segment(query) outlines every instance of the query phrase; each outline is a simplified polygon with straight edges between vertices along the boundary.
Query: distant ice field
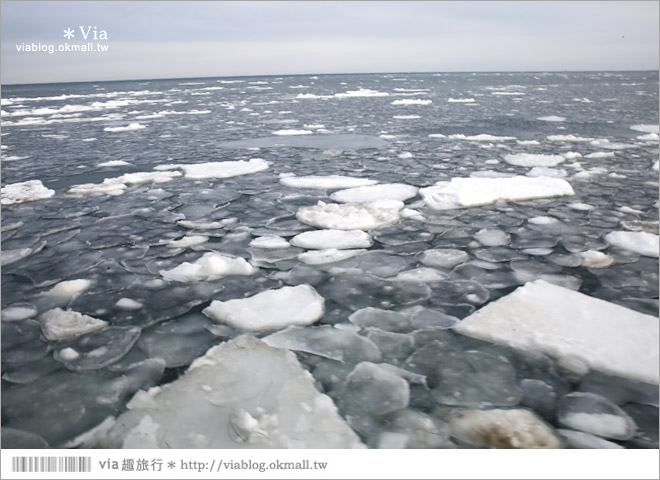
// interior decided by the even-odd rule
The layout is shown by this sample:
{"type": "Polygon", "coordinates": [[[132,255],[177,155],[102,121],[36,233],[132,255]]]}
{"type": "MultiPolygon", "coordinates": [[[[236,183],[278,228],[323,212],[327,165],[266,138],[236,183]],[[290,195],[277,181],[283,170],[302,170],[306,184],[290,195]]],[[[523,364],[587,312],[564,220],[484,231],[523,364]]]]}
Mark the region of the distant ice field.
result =
{"type": "Polygon", "coordinates": [[[2,442],[4,447],[268,448],[493,448],[658,448],[657,336],[658,300],[658,72],[385,74],[220,78],[2,86],[2,231],[2,442]],[[183,408],[192,400],[196,405],[182,424],[167,413],[168,407],[183,408]]]}

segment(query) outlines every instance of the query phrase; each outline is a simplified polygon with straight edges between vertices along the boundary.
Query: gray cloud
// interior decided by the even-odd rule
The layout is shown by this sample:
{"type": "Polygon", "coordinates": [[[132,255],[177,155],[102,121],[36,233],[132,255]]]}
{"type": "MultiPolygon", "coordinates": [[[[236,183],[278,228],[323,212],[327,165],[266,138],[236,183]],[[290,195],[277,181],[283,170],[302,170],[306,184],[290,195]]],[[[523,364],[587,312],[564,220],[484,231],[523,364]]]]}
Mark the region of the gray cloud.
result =
{"type": "Polygon", "coordinates": [[[205,76],[384,71],[426,71],[658,69],[658,2],[379,2],[162,2],[2,2],[2,83],[205,76]],[[92,26],[108,31],[110,52],[94,54],[67,53],[31,54],[16,51],[16,45],[24,42],[63,43],[63,29],[71,27],[77,30],[79,25],[92,26]]]}

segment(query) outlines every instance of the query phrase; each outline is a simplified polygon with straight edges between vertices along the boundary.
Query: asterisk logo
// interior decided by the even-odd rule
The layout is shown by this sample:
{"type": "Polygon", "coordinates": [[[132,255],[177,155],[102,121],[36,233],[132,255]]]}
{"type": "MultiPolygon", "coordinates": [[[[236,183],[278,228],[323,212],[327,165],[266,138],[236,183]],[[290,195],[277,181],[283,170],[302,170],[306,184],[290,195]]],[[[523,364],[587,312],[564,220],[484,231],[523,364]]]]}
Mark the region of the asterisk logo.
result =
{"type": "Polygon", "coordinates": [[[174,461],[169,461],[167,466],[171,469],[175,468],[176,465],[174,461]]]}
{"type": "Polygon", "coordinates": [[[74,32],[71,28],[66,28],[68,29],[64,30],[64,37],[68,39],[75,37],[74,32]]]}

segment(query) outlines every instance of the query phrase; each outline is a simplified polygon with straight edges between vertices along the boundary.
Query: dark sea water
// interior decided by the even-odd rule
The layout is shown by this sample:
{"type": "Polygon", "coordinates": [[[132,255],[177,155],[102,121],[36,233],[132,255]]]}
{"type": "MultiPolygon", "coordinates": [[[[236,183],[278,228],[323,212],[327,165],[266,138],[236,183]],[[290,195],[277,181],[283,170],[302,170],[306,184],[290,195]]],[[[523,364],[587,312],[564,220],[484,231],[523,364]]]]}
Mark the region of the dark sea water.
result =
{"type": "MultiPolygon", "coordinates": [[[[3,446],[21,445],[17,438],[59,447],[111,416],[121,413],[135,391],[172,381],[209,348],[241,333],[218,325],[200,312],[214,300],[242,298],[287,285],[311,284],[325,300],[325,314],[316,325],[349,325],[348,316],[365,307],[383,308],[409,314],[417,307],[445,314],[443,327],[397,331],[399,338],[366,329],[357,331],[381,348],[382,362],[400,366],[434,341],[453,342],[462,350],[494,351],[491,345],[462,337],[446,327],[537,278],[653,316],[658,316],[658,258],[609,245],[603,236],[624,229],[657,232],[658,210],[658,72],[570,72],[562,73],[369,74],[138,81],[12,86],[2,87],[2,187],[37,179],[55,194],[49,198],[18,203],[2,202],[2,412],[3,446]],[[269,250],[249,245],[255,238],[273,234],[287,239],[314,228],[296,219],[298,210],[325,201],[335,190],[287,187],[280,180],[280,175],[340,175],[423,188],[459,177],[527,174],[533,168],[505,162],[508,154],[564,155],[566,159],[554,168],[574,188],[575,196],[493,204],[462,209],[432,210],[419,195],[406,200],[406,207],[417,212],[369,232],[375,242],[365,253],[339,262],[308,266],[297,257],[303,248],[269,250]],[[184,282],[164,281],[160,272],[197,259],[209,251],[242,258],[260,269],[252,275],[184,282]],[[44,338],[38,317],[52,308],[68,309],[108,322],[105,330],[58,342],[44,338]],[[268,169],[228,178],[191,178],[180,165],[255,159],[266,160],[268,169]],[[423,267],[422,254],[431,249],[460,249],[468,256],[456,265],[435,267],[443,281],[393,279],[402,272],[423,267]],[[179,173],[154,180],[139,174],[108,194],[92,186],[85,195],[74,187],[141,172],[179,173]],[[76,294],[44,294],[60,282],[83,279],[90,285],[76,294]],[[166,244],[188,235],[208,237],[203,243],[174,249],[166,244]],[[606,265],[588,264],[580,252],[605,253],[611,262],[606,265]],[[561,220],[553,229],[527,221],[537,216],[561,220]],[[13,321],[4,314],[19,308],[32,312],[27,319],[13,321]],[[67,347],[83,353],[83,360],[66,360],[60,352],[67,347]],[[134,309],[117,306],[119,299],[131,299],[141,305],[134,309]],[[84,355],[105,346],[99,356],[84,355]],[[219,229],[201,224],[221,221],[219,229]]],[[[641,432],[631,439],[612,441],[629,448],[657,448],[657,387],[593,372],[581,378],[557,368],[549,358],[533,367],[523,354],[502,346],[495,350],[517,373],[517,382],[539,380],[556,399],[577,390],[598,393],[626,410],[641,432]],[[636,400],[624,392],[642,392],[636,400]]],[[[355,405],[344,382],[358,361],[340,364],[323,356],[299,352],[298,357],[368,446],[376,447],[390,419],[355,405]]],[[[443,405],[420,385],[411,383],[408,409],[432,418],[441,431],[453,406],[443,405]]],[[[554,428],[559,426],[553,403],[542,403],[528,388],[517,404],[533,410],[554,428]]]]}

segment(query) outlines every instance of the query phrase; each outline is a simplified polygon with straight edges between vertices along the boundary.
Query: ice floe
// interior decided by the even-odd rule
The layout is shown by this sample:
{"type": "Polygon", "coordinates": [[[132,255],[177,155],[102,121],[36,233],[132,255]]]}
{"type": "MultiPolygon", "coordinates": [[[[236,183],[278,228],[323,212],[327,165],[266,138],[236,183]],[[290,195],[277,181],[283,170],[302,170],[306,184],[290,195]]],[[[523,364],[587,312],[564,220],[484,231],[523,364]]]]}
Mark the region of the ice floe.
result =
{"type": "Polygon", "coordinates": [[[199,245],[205,243],[209,240],[209,237],[200,235],[188,235],[176,240],[170,240],[165,243],[168,248],[187,248],[193,246],[199,245]]]}
{"type": "Polygon", "coordinates": [[[467,136],[463,134],[453,134],[455,135],[450,135],[446,138],[458,140],[481,141],[514,141],[518,139],[516,137],[506,136],[499,136],[488,134],[469,135],[467,136]]]}
{"type": "Polygon", "coordinates": [[[292,325],[309,325],[320,319],[325,311],[324,298],[319,295],[314,288],[306,284],[302,284],[294,287],[284,287],[273,290],[267,290],[247,298],[224,301],[215,300],[202,312],[216,322],[224,322],[235,328],[251,331],[268,330],[277,329],[292,325]]]}
{"type": "Polygon", "coordinates": [[[469,259],[469,255],[465,251],[454,249],[430,249],[421,254],[420,260],[423,264],[432,267],[438,267],[450,269],[457,265],[465,262],[469,259]]]}
{"type": "Polygon", "coordinates": [[[377,181],[368,179],[338,175],[318,176],[298,176],[293,175],[289,176],[281,176],[280,181],[283,185],[294,188],[321,189],[346,189],[364,186],[375,185],[377,181]]]}
{"type": "Polygon", "coordinates": [[[91,447],[126,448],[364,448],[358,437],[339,415],[332,399],[318,392],[310,374],[303,369],[293,353],[269,346],[252,336],[245,335],[207,350],[205,355],[196,360],[182,377],[162,387],[138,392],[128,404],[129,410],[120,416],[105,435],[97,436],[95,441],[82,446],[91,447]],[[178,415],[171,415],[172,408],[177,409],[178,415]]]}
{"type": "Polygon", "coordinates": [[[453,98],[449,97],[447,101],[450,103],[474,103],[476,99],[472,98],[453,98]]]}
{"type": "Polygon", "coordinates": [[[168,182],[177,177],[181,176],[181,172],[159,171],[154,172],[137,172],[125,174],[119,177],[107,178],[100,184],[81,184],[70,187],[67,193],[72,195],[105,194],[115,196],[123,194],[129,186],[138,185],[146,183],[154,183],[158,184],[168,182]]]}
{"type": "Polygon", "coordinates": [[[41,200],[53,197],[55,195],[55,191],[47,188],[42,184],[41,180],[32,180],[28,181],[5,185],[0,190],[0,204],[5,205],[9,205],[26,202],[41,200]]]}
{"type": "Polygon", "coordinates": [[[489,304],[465,319],[455,327],[458,332],[493,342],[509,344],[515,347],[537,350],[559,359],[567,357],[577,358],[592,369],[645,382],[658,384],[659,369],[658,360],[658,322],[656,318],[540,280],[529,283],[503,298],[489,304]]]}
{"type": "Polygon", "coordinates": [[[639,125],[634,125],[629,128],[632,130],[647,133],[652,133],[659,134],[660,132],[660,126],[656,124],[637,124],[639,125]]]}
{"type": "Polygon", "coordinates": [[[310,130],[282,129],[284,130],[278,130],[273,132],[273,135],[283,136],[300,135],[309,135],[315,133],[310,130]]]}
{"type": "Polygon", "coordinates": [[[297,255],[297,258],[307,265],[321,265],[336,262],[367,253],[367,249],[346,249],[328,248],[328,249],[309,251],[297,255]]]}
{"type": "Polygon", "coordinates": [[[196,164],[184,165],[177,165],[178,168],[182,168],[185,172],[185,177],[191,179],[222,178],[227,178],[249,174],[267,170],[269,166],[268,162],[260,158],[253,158],[248,161],[241,161],[209,162],[196,164]]]}
{"type": "Polygon", "coordinates": [[[566,120],[566,118],[560,116],[556,116],[552,115],[553,116],[546,116],[537,118],[537,120],[539,120],[551,122],[562,122],[566,120]]]}
{"type": "Polygon", "coordinates": [[[558,155],[534,154],[529,154],[523,153],[521,154],[509,154],[505,156],[505,162],[513,165],[527,167],[553,167],[565,161],[565,158],[558,155]]]}
{"type": "Polygon", "coordinates": [[[604,236],[604,240],[611,245],[638,253],[645,256],[654,257],[658,258],[660,251],[659,236],[648,232],[636,232],[617,231],[609,233],[604,236]]]}
{"type": "Polygon", "coordinates": [[[331,194],[330,198],[340,203],[367,202],[375,200],[390,199],[404,201],[417,196],[419,188],[405,184],[397,183],[395,184],[385,184],[356,187],[338,191],[331,194]]]}
{"type": "Polygon", "coordinates": [[[107,322],[73,311],[63,310],[59,307],[42,313],[39,318],[44,336],[49,340],[54,341],[58,341],[65,340],[101,329],[107,326],[107,322]]]}
{"type": "Polygon", "coordinates": [[[434,186],[420,189],[420,193],[427,205],[436,210],[441,210],[472,207],[491,204],[499,200],[515,201],[565,196],[570,196],[575,194],[570,184],[564,180],[559,178],[514,176],[506,178],[454,178],[449,182],[439,182],[434,186]]]}
{"type": "Polygon", "coordinates": [[[108,167],[123,166],[130,165],[130,163],[122,160],[112,160],[110,161],[104,162],[97,164],[97,167],[108,167]]]}
{"type": "Polygon", "coordinates": [[[369,234],[361,230],[340,230],[327,229],[323,230],[309,231],[297,235],[291,239],[290,243],[295,246],[308,249],[337,249],[370,248],[373,244],[373,240],[369,234]]]}
{"type": "Polygon", "coordinates": [[[144,129],[146,128],[146,126],[139,123],[132,123],[127,126],[112,127],[108,127],[104,128],[104,131],[111,132],[119,132],[132,131],[144,129]]]}
{"type": "Polygon", "coordinates": [[[288,248],[292,245],[286,239],[280,236],[274,235],[267,235],[255,238],[250,242],[249,246],[259,248],[271,250],[284,249],[288,248]]]}
{"type": "Polygon", "coordinates": [[[324,229],[355,230],[370,230],[394,224],[399,220],[400,213],[404,206],[403,202],[396,200],[379,200],[371,202],[359,203],[330,204],[320,201],[314,206],[300,208],[296,214],[296,218],[301,222],[324,229]]]}
{"type": "Polygon", "coordinates": [[[635,434],[636,428],[634,421],[618,406],[606,398],[596,394],[587,392],[574,392],[563,397],[559,402],[557,416],[559,423],[565,427],[593,434],[601,437],[620,440],[628,440],[635,434]]]}
{"type": "Polygon", "coordinates": [[[252,275],[258,270],[242,258],[238,258],[213,252],[207,252],[194,263],[185,262],[170,270],[161,270],[160,273],[164,279],[171,281],[186,282],[192,282],[216,280],[231,275],[252,275]]]}
{"type": "Polygon", "coordinates": [[[364,88],[360,88],[360,89],[352,91],[348,91],[344,93],[338,93],[334,94],[334,97],[339,98],[345,98],[368,97],[378,97],[389,96],[388,92],[382,92],[364,88]]]}
{"type": "Polygon", "coordinates": [[[548,167],[540,167],[536,166],[526,173],[526,176],[533,177],[542,177],[563,178],[568,176],[568,172],[563,169],[556,169],[548,167]]]}
{"type": "Polygon", "coordinates": [[[400,100],[395,100],[390,104],[395,105],[428,105],[432,103],[432,100],[420,99],[398,99],[400,100]]]}
{"type": "Polygon", "coordinates": [[[35,317],[38,313],[38,308],[34,305],[29,303],[21,302],[23,303],[12,304],[1,310],[0,314],[2,321],[6,321],[11,322],[24,320],[35,317]]]}

